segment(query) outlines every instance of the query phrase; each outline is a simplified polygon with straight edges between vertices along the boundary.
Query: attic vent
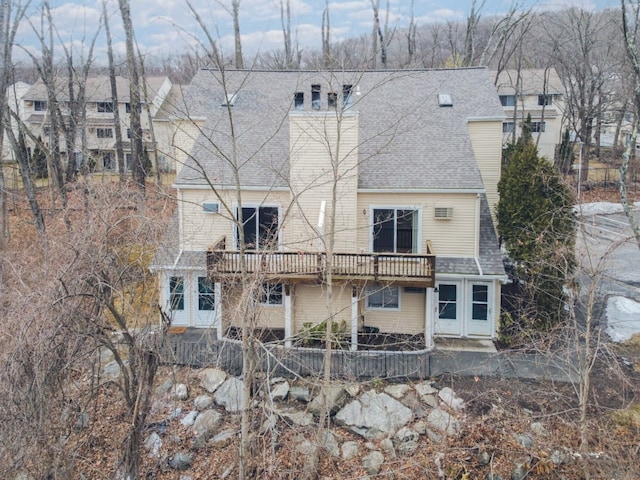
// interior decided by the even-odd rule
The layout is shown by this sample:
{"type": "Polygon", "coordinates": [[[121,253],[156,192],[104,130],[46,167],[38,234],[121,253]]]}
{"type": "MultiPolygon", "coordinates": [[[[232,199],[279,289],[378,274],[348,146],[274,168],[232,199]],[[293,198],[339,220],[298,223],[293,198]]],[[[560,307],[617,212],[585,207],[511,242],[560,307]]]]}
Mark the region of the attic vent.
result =
{"type": "Polygon", "coordinates": [[[216,202],[203,202],[202,207],[202,211],[205,213],[219,213],[219,204],[216,202]]]}
{"type": "Polygon", "coordinates": [[[452,219],[453,217],[453,207],[435,207],[434,210],[434,218],[439,219],[452,219]]]}
{"type": "Polygon", "coordinates": [[[235,93],[227,93],[226,96],[226,101],[221,104],[222,107],[233,107],[237,98],[237,92],[233,92],[235,93]]]}
{"type": "Polygon", "coordinates": [[[438,95],[438,102],[440,107],[451,107],[453,106],[453,102],[451,94],[445,93],[441,93],[439,94],[438,95]]]}

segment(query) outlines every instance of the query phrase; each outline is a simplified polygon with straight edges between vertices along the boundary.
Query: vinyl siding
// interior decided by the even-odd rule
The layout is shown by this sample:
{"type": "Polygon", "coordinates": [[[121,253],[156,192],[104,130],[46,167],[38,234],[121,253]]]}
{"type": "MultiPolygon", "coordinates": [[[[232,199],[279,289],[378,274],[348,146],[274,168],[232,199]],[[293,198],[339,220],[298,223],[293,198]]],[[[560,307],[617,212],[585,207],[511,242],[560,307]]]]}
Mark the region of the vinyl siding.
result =
{"type": "MultiPolygon", "coordinates": [[[[226,249],[234,249],[234,222],[223,204],[234,212],[237,204],[235,192],[227,190],[221,191],[218,196],[213,191],[203,190],[181,190],[180,205],[182,216],[183,250],[205,250],[223,236],[226,236],[226,249]],[[205,202],[220,202],[220,214],[203,213],[202,203],[205,202]]],[[[242,191],[242,203],[246,206],[270,205],[279,206],[282,218],[287,208],[289,200],[289,192],[242,191]]],[[[281,237],[285,237],[284,230],[281,237]]]]}
{"type": "MultiPolygon", "coordinates": [[[[240,328],[242,325],[242,312],[245,310],[247,298],[243,297],[241,288],[232,288],[234,289],[223,290],[223,297],[225,301],[223,306],[222,315],[223,328],[233,327],[240,328]]],[[[254,327],[261,328],[265,328],[284,329],[285,310],[283,305],[267,305],[259,304],[255,307],[257,312],[257,321],[254,327]]]]}
{"type": "Polygon", "coordinates": [[[358,116],[352,114],[340,116],[339,112],[290,114],[290,179],[292,199],[290,229],[287,236],[291,249],[310,250],[317,249],[319,241],[315,232],[318,224],[321,203],[325,200],[324,232],[328,231],[331,220],[333,188],[336,184],[336,214],[335,251],[351,251],[355,248],[353,233],[342,226],[355,224],[357,199],[358,116]],[[335,182],[336,174],[339,180],[335,182]]]}
{"type": "Polygon", "coordinates": [[[498,200],[497,185],[500,178],[501,165],[502,125],[502,121],[483,121],[481,122],[469,122],[468,127],[476,160],[481,173],[487,195],[487,199],[492,212],[493,212],[498,200]]]}
{"type": "Polygon", "coordinates": [[[175,132],[173,136],[173,142],[175,154],[176,174],[179,174],[181,168],[189,157],[188,152],[190,152],[194,144],[200,133],[203,121],[185,120],[176,120],[174,124],[175,128],[175,132]]]}
{"type": "Polygon", "coordinates": [[[411,293],[405,292],[403,287],[400,287],[400,310],[367,309],[363,290],[360,305],[360,312],[364,317],[364,326],[369,327],[375,327],[379,328],[381,333],[418,334],[425,332],[425,297],[426,293],[411,293]]]}
{"type": "MultiPolygon", "coordinates": [[[[326,289],[316,285],[308,285],[300,284],[294,286],[292,313],[294,331],[297,332],[304,328],[304,323],[308,322],[316,324],[327,319],[329,315],[327,308],[327,304],[326,289]]],[[[333,297],[334,321],[339,322],[343,321],[349,326],[351,322],[351,288],[338,285],[333,288],[333,297]]]]}
{"type": "Polygon", "coordinates": [[[431,241],[436,255],[453,256],[476,256],[476,237],[475,233],[477,212],[476,194],[416,194],[360,193],[358,197],[358,213],[357,232],[352,232],[357,238],[357,248],[366,252],[370,252],[371,223],[372,207],[418,207],[422,209],[420,254],[426,253],[425,245],[427,240],[431,241]],[[434,218],[434,207],[453,207],[453,219],[443,220],[434,218]]]}

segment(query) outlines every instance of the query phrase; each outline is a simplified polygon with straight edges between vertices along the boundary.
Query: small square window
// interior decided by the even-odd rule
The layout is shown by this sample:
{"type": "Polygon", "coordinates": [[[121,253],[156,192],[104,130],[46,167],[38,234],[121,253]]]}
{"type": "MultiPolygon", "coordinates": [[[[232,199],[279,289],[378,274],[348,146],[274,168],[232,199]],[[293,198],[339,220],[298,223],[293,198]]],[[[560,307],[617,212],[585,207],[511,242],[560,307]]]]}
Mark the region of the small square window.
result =
{"type": "Polygon", "coordinates": [[[366,287],[366,307],[370,309],[391,309],[398,310],[400,302],[399,301],[400,292],[398,286],[387,286],[383,287],[366,287]]]}
{"type": "Polygon", "coordinates": [[[46,111],[47,109],[47,102],[45,101],[41,101],[38,100],[34,101],[34,111],[46,111]]]}
{"type": "Polygon", "coordinates": [[[505,133],[513,133],[515,130],[515,123],[513,122],[503,122],[502,127],[502,132],[505,133]]]}
{"type": "Polygon", "coordinates": [[[260,294],[260,303],[267,305],[283,305],[283,284],[279,283],[264,283],[262,287],[260,294]]]}
{"type": "Polygon", "coordinates": [[[541,94],[539,95],[538,96],[538,105],[541,106],[545,106],[552,105],[553,103],[553,95],[549,94],[541,94]]]}
{"type": "Polygon", "coordinates": [[[516,102],[516,96],[514,95],[500,95],[499,98],[502,106],[509,107],[515,106],[516,102]]]}

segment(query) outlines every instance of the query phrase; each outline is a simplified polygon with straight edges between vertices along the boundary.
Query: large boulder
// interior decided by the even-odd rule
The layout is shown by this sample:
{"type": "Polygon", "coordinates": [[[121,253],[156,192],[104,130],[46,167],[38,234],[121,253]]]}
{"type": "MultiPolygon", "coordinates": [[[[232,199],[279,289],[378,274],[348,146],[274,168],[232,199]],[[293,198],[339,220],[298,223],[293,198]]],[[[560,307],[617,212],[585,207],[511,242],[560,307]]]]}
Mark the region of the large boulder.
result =
{"type": "Polygon", "coordinates": [[[311,402],[308,407],[308,410],[312,413],[317,416],[321,415],[326,401],[326,408],[329,413],[333,413],[343,406],[348,394],[343,387],[339,385],[330,385],[322,388],[318,394],[311,402]]]}
{"type": "Polygon", "coordinates": [[[208,392],[211,393],[215,392],[223,383],[228,375],[225,372],[219,369],[215,368],[207,368],[199,372],[200,386],[208,392]]]}
{"type": "Polygon", "coordinates": [[[205,447],[206,443],[215,433],[222,421],[222,415],[213,410],[207,410],[197,416],[193,425],[192,430],[195,436],[194,445],[198,448],[205,447]]]}
{"type": "Polygon", "coordinates": [[[242,381],[235,377],[231,377],[226,380],[216,391],[214,395],[214,401],[219,405],[223,406],[229,412],[233,413],[241,411],[243,407],[243,401],[244,397],[243,390],[243,385],[242,381]]]}
{"type": "Polygon", "coordinates": [[[344,426],[367,439],[380,439],[392,435],[411,420],[413,415],[410,409],[387,394],[373,391],[367,391],[357,399],[350,402],[335,415],[336,424],[344,426]]]}
{"type": "Polygon", "coordinates": [[[439,432],[445,433],[452,436],[457,435],[460,431],[460,423],[454,417],[444,410],[438,409],[434,409],[428,414],[427,421],[429,427],[439,432]]]}

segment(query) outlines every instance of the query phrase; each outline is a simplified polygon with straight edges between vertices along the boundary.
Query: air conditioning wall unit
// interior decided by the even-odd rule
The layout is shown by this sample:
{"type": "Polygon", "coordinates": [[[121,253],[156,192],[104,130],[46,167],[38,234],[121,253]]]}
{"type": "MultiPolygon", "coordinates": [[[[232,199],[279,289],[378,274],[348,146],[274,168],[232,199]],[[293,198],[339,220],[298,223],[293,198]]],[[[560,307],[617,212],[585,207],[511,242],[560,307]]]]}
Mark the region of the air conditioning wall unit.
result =
{"type": "Polygon", "coordinates": [[[434,210],[434,218],[437,219],[452,219],[453,217],[453,207],[435,207],[434,210]]]}

